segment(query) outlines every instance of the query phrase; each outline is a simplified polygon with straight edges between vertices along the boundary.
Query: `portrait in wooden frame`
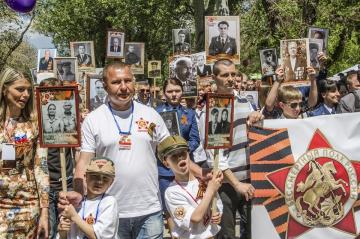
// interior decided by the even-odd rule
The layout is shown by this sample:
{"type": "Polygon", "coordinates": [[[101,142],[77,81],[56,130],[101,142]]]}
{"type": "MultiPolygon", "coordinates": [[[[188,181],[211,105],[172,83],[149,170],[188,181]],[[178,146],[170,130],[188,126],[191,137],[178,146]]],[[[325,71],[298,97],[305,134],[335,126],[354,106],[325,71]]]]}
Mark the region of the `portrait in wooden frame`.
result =
{"type": "Polygon", "coordinates": [[[107,32],[107,36],[106,55],[107,58],[123,58],[124,56],[125,35],[124,33],[118,30],[113,29],[109,29],[107,32]]]}
{"type": "Polygon", "coordinates": [[[59,87],[36,87],[36,102],[38,114],[39,136],[41,147],[63,148],[66,147],[79,147],[81,142],[80,131],[80,116],[79,111],[78,88],[77,86],[63,86],[59,87]]]}
{"type": "Polygon", "coordinates": [[[206,109],[205,142],[205,149],[224,149],[232,147],[233,137],[233,128],[234,106],[234,96],[230,94],[223,94],[207,93],[206,109]]]}
{"type": "Polygon", "coordinates": [[[95,68],[95,59],[94,42],[92,41],[80,41],[76,42],[70,42],[70,44],[71,56],[77,58],[78,67],[79,71],[93,71],[95,68]]]}

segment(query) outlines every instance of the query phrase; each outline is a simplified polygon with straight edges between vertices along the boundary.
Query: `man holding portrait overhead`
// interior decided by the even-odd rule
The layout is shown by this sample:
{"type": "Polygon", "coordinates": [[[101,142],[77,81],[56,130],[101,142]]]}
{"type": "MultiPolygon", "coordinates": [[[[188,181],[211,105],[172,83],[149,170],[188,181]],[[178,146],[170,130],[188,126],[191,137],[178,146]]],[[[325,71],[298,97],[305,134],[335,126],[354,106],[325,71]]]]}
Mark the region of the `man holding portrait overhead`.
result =
{"type": "Polygon", "coordinates": [[[209,55],[226,54],[232,56],[236,54],[237,53],[237,49],[236,40],[228,35],[229,27],[229,23],[226,21],[220,21],[218,24],[218,28],[219,34],[218,36],[212,37],[211,42],[209,48],[209,55]]]}

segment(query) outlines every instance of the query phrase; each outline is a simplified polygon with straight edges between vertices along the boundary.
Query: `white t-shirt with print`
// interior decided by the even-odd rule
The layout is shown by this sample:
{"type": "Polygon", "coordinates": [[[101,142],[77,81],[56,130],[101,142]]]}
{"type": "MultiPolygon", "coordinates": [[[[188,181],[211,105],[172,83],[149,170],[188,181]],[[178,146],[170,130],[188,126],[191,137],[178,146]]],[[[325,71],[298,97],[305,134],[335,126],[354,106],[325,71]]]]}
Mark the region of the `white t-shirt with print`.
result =
{"type": "MultiPolygon", "coordinates": [[[[195,202],[199,187],[199,181],[197,179],[187,182],[179,182],[173,181],[170,185],[165,192],[165,200],[166,206],[171,215],[171,216],[175,223],[175,226],[172,232],[172,236],[179,238],[200,239],[204,239],[212,237],[216,235],[220,231],[220,226],[215,224],[210,224],[211,213],[210,206],[207,213],[202,222],[196,223],[196,224],[191,222],[191,217],[194,211],[198,205],[202,201],[199,199],[195,202]]],[[[217,194],[217,206],[218,210],[222,215],[223,206],[221,200],[217,194]]]]}
{"type": "MultiPolygon", "coordinates": [[[[101,195],[93,199],[88,199],[82,202],[82,206],[78,214],[81,218],[86,219],[91,215],[95,219],[98,205],[99,205],[99,208],[95,224],[93,224],[94,231],[97,239],[109,239],[118,238],[117,232],[118,226],[119,221],[117,215],[117,204],[116,199],[112,196],[106,195],[101,199],[102,195],[101,195]]],[[[84,239],[85,235],[77,226],[75,223],[72,223],[70,231],[69,230],[67,239],[84,239]]]]}
{"type": "MultiPolygon", "coordinates": [[[[131,139],[131,149],[119,149],[119,142],[120,139],[119,132],[111,112],[107,104],[104,104],[91,113],[86,117],[82,126],[82,152],[90,152],[94,153],[98,156],[105,156],[114,161],[115,167],[115,179],[108,191],[109,194],[115,196],[118,204],[119,212],[119,218],[125,218],[142,216],[157,212],[161,210],[160,197],[158,182],[158,174],[157,163],[155,155],[156,146],[166,137],[170,135],[163,120],[159,114],[153,109],[137,102],[133,101],[134,108],[130,139],[131,139]]],[[[124,111],[113,111],[121,131],[129,131],[131,119],[131,109],[124,111]]]]}

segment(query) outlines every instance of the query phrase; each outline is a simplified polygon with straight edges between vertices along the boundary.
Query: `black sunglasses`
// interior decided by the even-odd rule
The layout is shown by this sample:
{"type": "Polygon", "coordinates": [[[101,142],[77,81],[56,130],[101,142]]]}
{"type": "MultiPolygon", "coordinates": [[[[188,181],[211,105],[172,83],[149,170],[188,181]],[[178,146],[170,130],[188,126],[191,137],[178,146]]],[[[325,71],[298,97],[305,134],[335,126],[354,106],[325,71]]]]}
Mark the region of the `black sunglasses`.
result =
{"type": "Polygon", "coordinates": [[[304,102],[294,102],[292,103],[288,104],[290,103],[286,104],[290,106],[290,108],[295,109],[298,107],[301,108],[303,103],[304,102]]]}

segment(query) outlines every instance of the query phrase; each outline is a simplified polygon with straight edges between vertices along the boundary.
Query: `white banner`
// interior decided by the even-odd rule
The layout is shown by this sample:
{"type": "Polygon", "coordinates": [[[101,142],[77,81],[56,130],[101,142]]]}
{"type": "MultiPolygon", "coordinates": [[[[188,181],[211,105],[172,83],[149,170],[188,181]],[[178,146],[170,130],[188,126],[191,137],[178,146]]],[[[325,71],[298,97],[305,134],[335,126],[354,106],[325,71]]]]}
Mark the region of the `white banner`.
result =
{"type": "Polygon", "coordinates": [[[252,182],[256,189],[255,199],[252,211],[252,239],[284,239],[288,238],[305,239],[323,238],[330,239],[345,239],[356,238],[360,233],[360,204],[357,199],[360,177],[360,113],[351,113],[292,120],[264,120],[264,129],[251,130],[250,136],[251,170],[252,182]]]}

